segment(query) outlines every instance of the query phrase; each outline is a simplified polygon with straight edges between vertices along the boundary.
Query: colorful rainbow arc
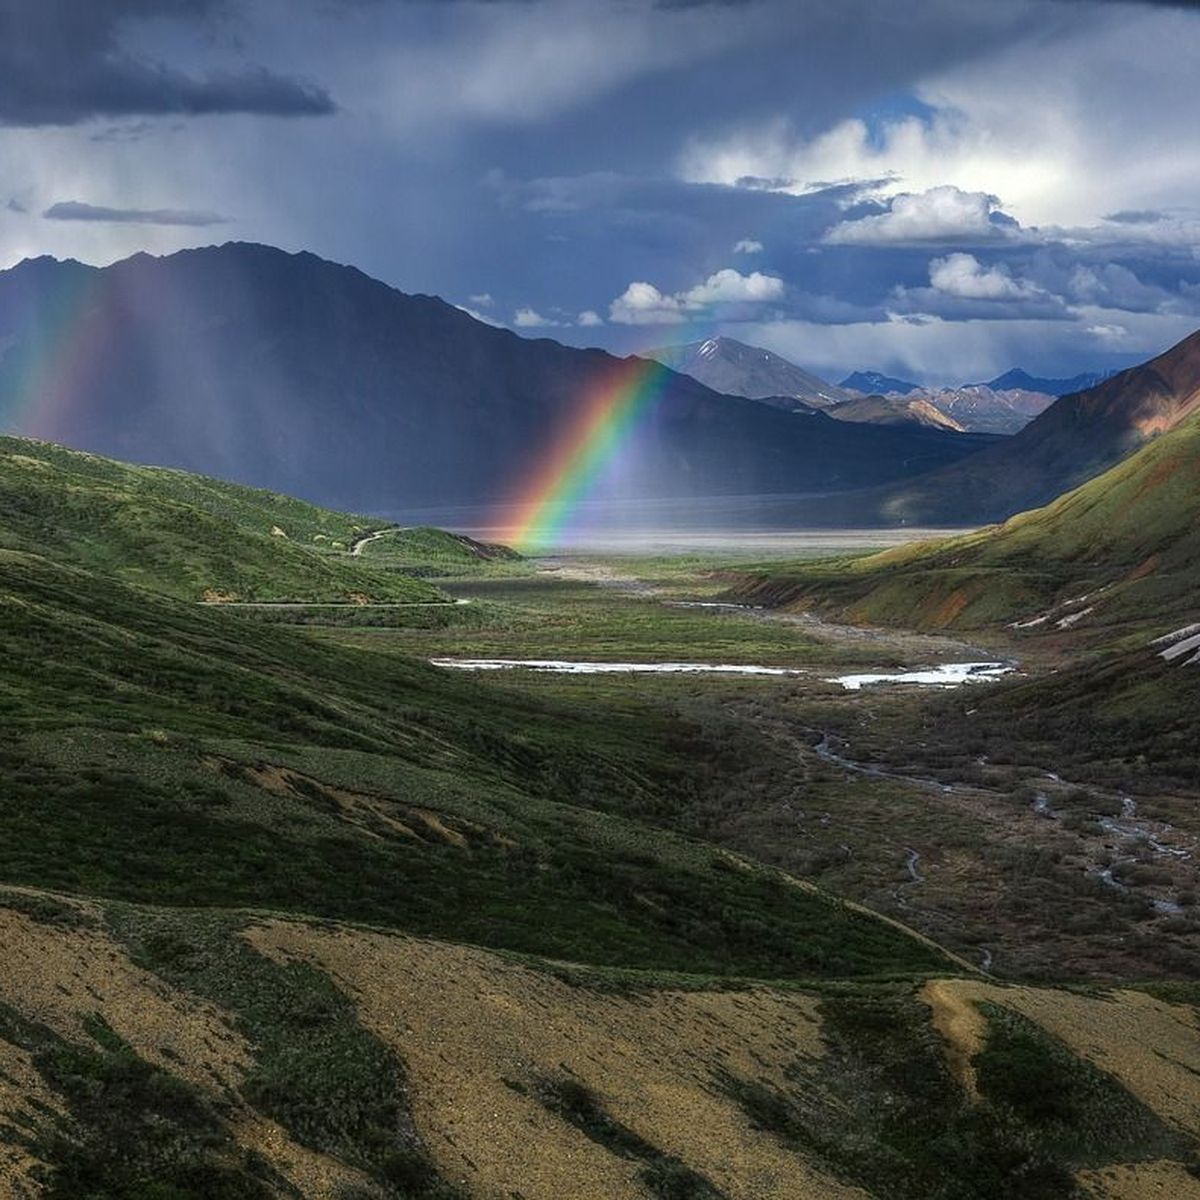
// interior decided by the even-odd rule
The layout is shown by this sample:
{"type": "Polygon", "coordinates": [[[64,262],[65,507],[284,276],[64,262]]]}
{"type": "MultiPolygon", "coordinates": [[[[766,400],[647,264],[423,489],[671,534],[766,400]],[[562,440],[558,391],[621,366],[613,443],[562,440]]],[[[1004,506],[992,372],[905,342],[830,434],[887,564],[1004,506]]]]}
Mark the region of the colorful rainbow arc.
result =
{"type": "Polygon", "coordinates": [[[564,534],[602,472],[624,446],[640,419],[652,409],[674,373],[655,361],[631,358],[616,363],[607,377],[584,399],[574,419],[564,430],[542,461],[505,525],[502,540],[524,551],[543,550],[562,542],[564,534]]]}
{"type": "MultiPolygon", "coordinates": [[[[74,264],[67,286],[53,296],[53,304],[43,325],[33,330],[27,350],[16,363],[16,382],[7,405],[0,409],[0,430],[51,441],[70,440],[75,409],[86,378],[102,358],[111,333],[113,306],[95,302],[99,286],[100,272],[74,264]]],[[[25,270],[38,270],[38,264],[33,262],[25,270]]]]}

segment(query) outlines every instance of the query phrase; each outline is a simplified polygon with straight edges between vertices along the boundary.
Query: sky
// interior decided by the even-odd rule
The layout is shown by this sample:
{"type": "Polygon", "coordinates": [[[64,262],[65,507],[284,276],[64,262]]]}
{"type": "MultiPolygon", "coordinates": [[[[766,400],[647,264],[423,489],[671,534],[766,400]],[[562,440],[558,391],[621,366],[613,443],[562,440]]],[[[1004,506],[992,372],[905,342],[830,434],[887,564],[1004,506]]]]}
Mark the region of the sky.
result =
{"type": "Polygon", "coordinates": [[[515,332],[626,353],[720,333],[772,349],[835,381],[853,369],[876,369],[934,385],[988,378],[1012,366],[1059,376],[1140,362],[1200,327],[1200,94],[1190,65],[1200,62],[1200,4],[1064,0],[309,0],[0,0],[0,269],[41,253],[102,265],[141,250],[156,254],[231,240],[263,242],[348,263],[405,291],[434,294],[515,332]]]}

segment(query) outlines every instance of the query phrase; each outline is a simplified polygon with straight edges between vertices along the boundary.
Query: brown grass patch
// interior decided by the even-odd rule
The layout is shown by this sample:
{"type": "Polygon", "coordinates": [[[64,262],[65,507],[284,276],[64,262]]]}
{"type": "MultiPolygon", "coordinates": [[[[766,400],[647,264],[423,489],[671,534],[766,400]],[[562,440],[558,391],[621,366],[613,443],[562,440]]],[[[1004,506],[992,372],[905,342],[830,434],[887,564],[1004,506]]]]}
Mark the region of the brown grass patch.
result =
{"type": "Polygon", "coordinates": [[[425,827],[429,832],[448,844],[463,849],[467,848],[467,840],[461,833],[447,826],[441,819],[437,813],[423,809],[413,809],[412,813],[425,827]]]}
{"type": "Polygon", "coordinates": [[[257,1113],[248,1112],[231,1123],[231,1129],[240,1144],[256,1151],[281,1175],[296,1187],[307,1200],[340,1200],[357,1188],[359,1195],[378,1195],[380,1190],[367,1175],[329,1156],[297,1144],[278,1123],[257,1113]]]}
{"type": "Polygon", "coordinates": [[[41,1191],[33,1176],[44,1165],[21,1147],[10,1143],[3,1134],[3,1125],[10,1125],[18,1129],[28,1129],[38,1124],[42,1118],[35,1105],[45,1106],[53,1110],[60,1108],[57,1098],[46,1088],[28,1053],[0,1039],[0,1200],[27,1200],[41,1191]]]}
{"type": "Polygon", "coordinates": [[[303,803],[323,802],[329,811],[376,839],[393,835],[427,843],[432,839],[464,850],[469,849],[471,837],[485,836],[496,845],[511,848],[517,844],[497,832],[461,818],[452,826],[444,815],[428,809],[407,806],[383,796],[361,793],[324,783],[289,767],[263,763],[249,764],[209,755],[203,761],[205,766],[260,788],[274,795],[291,798],[303,803]]]}
{"type": "Polygon", "coordinates": [[[1104,997],[1086,996],[1059,990],[1024,987],[1004,987],[971,980],[940,981],[939,994],[956,996],[965,1003],[991,1001],[1022,1014],[1065,1043],[1071,1051],[1117,1078],[1125,1087],[1168,1124],[1193,1135],[1200,1135],[1200,1018],[1191,1006],[1170,1004],[1139,992],[1120,990],[1104,997]]]}
{"type": "MultiPolygon", "coordinates": [[[[0,898],[0,999],[69,1040],[84,1041],[83,1019],[97,1013],[145,1060],[188,1081],[222,1102],[236,1095],[251,1059],[251,1050],[219,1008],[173,988],[133,963],[122,948],[100,928],[70,929],[41,923],[17,911],[4,908],[0,898]]],[[[230,1130],[242,1144],[256,1150],[306,1197],[335,1199],[349,1184],[367,1185],[360,1174],[330,1158],[304,1149],[290,1140],[283,1129],[240,1103],[229,1120],[230,1130]]],[[[0,1119],[9,1121],[34,1099],[56,1104],[23,1052],[0,1041],[0,1119]],[[8,1086],[4,1073],[16,1082],[8,1086]]],[[[15,1190],[18,1182],[36,1164],[0,1141],[0,1200],[23,1200],[36,1192],[15,1190]]]]}
{"type": "Polygon", "coordinates": [[[607,1112],[647,1141],[702,1173],[734,1200],[840,1200],[865,1194],[829,1177],[749,1122],[742,1110],[713,1084],[714,1070],[782,1086],[785,1067],[799,1057],[823,1054],[814,998],[759,989],[737,992],[685,992],[621,995],[580,988],[483,951],[398,936],[273,921],[251,928],[246,936],[257,949],[282,961],[299,958],[325,971],[356,1001],[363,1022],[407,1061],[415,1121],[443,1175],[478,1197],[497,1200],[519,1194],[526,1200],[644,1200],[649,1194],[638,1178],[640,1163],[615,1156],[543,1106],[530,1092],[539,1078],[572,1076],[590,1090],[607,1112]]]}
{"type": "Polygon", "coordinates": [[[97,1012],[144,1059],[210,1091],[236,1088],[250,1060],[249,1050],[217,1008],[171,988],[133,963],[121,947],[101,929],[69,929],[43,924],[21,913],[0,906],[0,943],[5,967],[0,976],[0,997],[27,1017],[45,1025],[64,1038],[82,1041],[84,1018],[97,1012]]]}
{"type": "Polygon", "coordinates": [[[1180,1163],[1165,1161],[1109,1168],[1080,1173],[1079,1180],[1097,1200],[1200,1200],[1200,1180],[1190,1174],[1180,1163]]]}
{"type": "Polygon", "coordinates": [[[920,999],[930,1007],[932,1023],[947,1044],[947,1059],[952,1072],[966,1092],[974,1099],[978,1098],[976,1073],[971,1061],[982,1050],[986,1033],[986,1020],[956,980],[930,980],[918,993],[920,999]]]}

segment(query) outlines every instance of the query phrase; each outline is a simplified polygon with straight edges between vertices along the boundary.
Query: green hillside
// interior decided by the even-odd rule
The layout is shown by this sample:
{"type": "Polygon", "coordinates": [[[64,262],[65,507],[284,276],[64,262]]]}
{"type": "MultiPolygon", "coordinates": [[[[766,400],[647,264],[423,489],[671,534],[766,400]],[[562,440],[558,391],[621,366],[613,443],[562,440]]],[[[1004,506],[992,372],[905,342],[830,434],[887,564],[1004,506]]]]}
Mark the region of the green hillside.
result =
{"type": "Polygon", "coordinates": [[[299,632],[164,599],[29,555],[5,551],[0,558],[0,614],[6,653],[0,665],[0,704],[8,729],[1,766],[9,785],[0,804],[0,880],[131,900],[192,905],[246,905],[383,924],[430,935],[590,962],[772,977],[895,972],[933,968],[943,956],[914,938],[779,876],[638,823],[639,816],[670,811],[689,795],[684,761],[663,749],[689,730],[646,712],[608,715],[585,703],[551,707],[392,655],[321,645],[299,632]]]}
{"type": "Polygon", "coordinates": [[[767,976],[892,973],[934,967],[944,956],[915,938],[768,871],[734,865],[719,853],[638,823],[645,813],[660,819],[685,803],[695,785],[687,756],[670,750],[695,736],[687,725],[662,713],[536,702],[374,647],[347,647],[197,600],[213,591],[246,599],[441,599],[441,593],[409,572],[511,563],[512,552],[430,529],[383,529],[368,543],[369,520],[177,471],[136,467],[40,443],[7,438],[0,448],[0,620],[6,652],[0,664],[0,710],[7,724],[2,769],[9,786],[0,802],[0,881],[150,903],[258,906],[316,916],[364,920],[421,933],[596,963],[767,976]]]}
{"type": "MultiPolygon", "coordinates": [[[[706,795],[743,805],[735,760],[756,755],[748,726],[735,747],[710,714],[657,691],[441,672],[409,654],[415,643],[274,624],[230,606],[195,604],[201,573],[223,570],[248,594],[428,587],[404,572],[513,570],[507,553],[432,530],[388,530],[354,554],[300,540],[359,538],[359,519],[179,473],[148,471],[28,443],[7,443],[1,469],[5,547],[0,547],[0,946],[0,1191],[59,1200],[208,1199],[465,1200],[469,1197],[844,1200],[1071,1200],[1078,1180],[1119,1169],[1179,1182],[1195,1157],[1192,1098],[1200,1061],[1180,1040],[1181,1009],[1129,991],[1119,1001],[983,983],[968,965],[909,928],[692,833],[706,795]],[[1147,1061],[1179,1091],[1139,1092],[1147,1061]],[[1095,1050],[1097,1036],[1128,1049],[1127,1060],[1095,1050]]],[[[699,615],[597,589],[604,603],[640,606],[621,626],[577,602],[578,619],[627,642],[638,622],[700,621],[699,615]]],[[[530,580],[502,580],[491,586],[519,593],[530,580]]]]}
{"type": "Polygon", "coordinates": [[[437,528],[418,526],[382,530],[362,543],[359,554],[368,565],[394,567],[414,576],[426,576],[474,574],[520,574],[525,572],[520,554],[505,545],[480,542],[462,534],[453,534],[437,528]]]}
{"type": "MultiPolygon", "coordinates": [[[[376,569],[348,553],[355,539],[384,523],[365,517],[325,510],[293,498],[175,470],[130,465],[34,440],[0,437],[0,547],[25,551],[118,577],[127,582],[184,599],[344,601],[352,597],[384,601],[423,601],[443,598],[435,589],[402,571],[376,569]]],[[[458,545],[452,535],[430,531],[448,544],[458,545]]]]}
{"type": "Polygon", "coordinates": [[[1029,629],[1052,628],[1090,604],[1092,610],[1062,626],[1084,629],[1146,620],[1165,625],[1196,610],[1195,583],[1200,562],[1200,417],[1194,416],[1116,466],[1045,507],[1017,515],[1001,525],[938,542],[913,544],[857,560],[833,560],[748,572],[736,586],[736,594],[749,601],[841,612],[860,622],[926,627],[970,629],[998,623],[1031,622],[1029,629]]]}

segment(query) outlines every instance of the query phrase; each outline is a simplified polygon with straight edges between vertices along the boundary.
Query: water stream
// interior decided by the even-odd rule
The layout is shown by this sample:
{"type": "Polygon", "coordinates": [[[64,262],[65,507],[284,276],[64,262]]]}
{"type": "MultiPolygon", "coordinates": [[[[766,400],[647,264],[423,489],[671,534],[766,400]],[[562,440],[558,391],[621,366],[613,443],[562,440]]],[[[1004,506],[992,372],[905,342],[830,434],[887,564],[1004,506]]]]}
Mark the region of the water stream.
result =
{"type": "Polygon", "coordinates": [[[677,662],[644,663],[526,659],[470,659],[434,658],[429,661],[439,667],[473,671],[486,671],[523,669],[541,672],[572,674],[636,673],[657,674],[715,674],[755,676],[794,677],[800,675],[800,671],[790,668],[748,665],[677,662]]]}
{"type": "Polygon", "coordinates": [[[1010,672],[1014,669],[1011,665],[999,662],[963,662],[942,664],[935,667],[906,671],[863,674],[851,674],[830,678],[827,682],[839,683],[848,690],[859,690],[866,686],[881,684],[903,684],[948,687],[994,679],[1010,672]]]}

